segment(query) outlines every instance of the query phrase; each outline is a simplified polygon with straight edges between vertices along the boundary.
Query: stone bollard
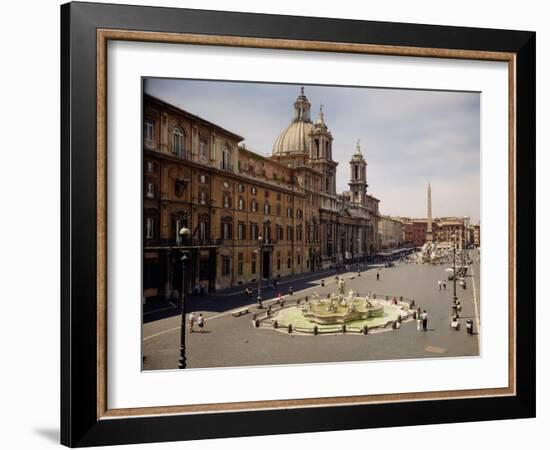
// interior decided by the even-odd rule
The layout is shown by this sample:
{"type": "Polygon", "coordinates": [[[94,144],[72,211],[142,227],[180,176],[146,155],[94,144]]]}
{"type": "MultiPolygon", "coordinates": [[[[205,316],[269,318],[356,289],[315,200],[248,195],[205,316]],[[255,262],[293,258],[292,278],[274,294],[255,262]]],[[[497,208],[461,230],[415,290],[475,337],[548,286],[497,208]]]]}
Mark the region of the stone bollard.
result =
{"type": "Polygon", "coordinates": [[[254,325],[255,328],[259,328],[260,324],[259,320],[257,319],[256,319],[253,321],[254,325]]]}
{"type": "Polygon", "coordinates": [[[368,327],[366,324],[363,328],[363,330],[362,330],[364,335],[367,335],[368,333],[368,327]]]}
{"type": "Polygon", "coordinates": [[[288,329],[288,333],[292,333],[293,329],[292,324],[288,324],[288,328],[286,329],[288,329]]]}
{"type": "Polygon", "coordinates": [[[313,329],[313,333],[314,335],[318,335],[318,326],[316,325],[314,325],[313,329]]]}
{"type": "Polygon", "coordinates": [[[278,322],[279,321],[275,320],[273,322],[273,328],[276,329],[278,328],[278,322]]]}

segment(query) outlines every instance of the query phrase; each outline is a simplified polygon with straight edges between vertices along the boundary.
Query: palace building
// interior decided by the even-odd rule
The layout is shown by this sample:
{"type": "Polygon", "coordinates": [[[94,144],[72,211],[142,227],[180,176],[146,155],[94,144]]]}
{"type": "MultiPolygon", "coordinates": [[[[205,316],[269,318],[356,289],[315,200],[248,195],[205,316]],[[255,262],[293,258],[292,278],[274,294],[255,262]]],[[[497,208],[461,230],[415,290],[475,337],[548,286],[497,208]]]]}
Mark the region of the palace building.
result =
{"type": "Polygon", "coordinates": [[[263,156],[242,146],[243,137],[220,126],[149,95],[144,95],[143,129],[143,278],[144,298],[161,297],[168,298],[182,286],[181,250],[187,249],[190,253],[186,284],[191,292],[195,286],[201,286],[207,291],[218,290],[266,279],[302,274],[352,261],[365,260],[379,250],[379,200],[367,193],[366,163],[358,143],[349,163],[350,171],[349,192],[336,193],[336,171],[338,164],[332,157],[333,138],[326,123],[322,107],[315,122],[311,120],[311,106],[302,88],[294,104],[294,113],[289,126],[275,139],[271,157],[263,156]],[[190,228],[191,236],[183,240],[179,233],[182,227],[190,228]]]}

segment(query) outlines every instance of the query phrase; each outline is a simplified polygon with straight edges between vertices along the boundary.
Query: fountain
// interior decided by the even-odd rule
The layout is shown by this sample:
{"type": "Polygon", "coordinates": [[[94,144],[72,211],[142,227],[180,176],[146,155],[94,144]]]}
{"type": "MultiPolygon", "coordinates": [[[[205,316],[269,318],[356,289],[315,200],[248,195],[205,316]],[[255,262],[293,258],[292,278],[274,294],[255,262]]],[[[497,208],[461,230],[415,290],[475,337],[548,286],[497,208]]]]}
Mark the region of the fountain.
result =
{"type": "Polygon", "coordinates": [[[310,321],[314,323],[322,325],[333,324],[343,324],[349,322],[370,319],[368,318],[380,317],[384,315],[384,308],[380,303],[370,300],[366,297],[357,296],[351,289],[346,297],[343,292],[344,287],[339,285],[339,295],[333,293],[323,300],[316,293],[308,303],[302,307],[302,315],[310,321]]]}
{"type": "Polygon", "coordinates": [[[282,308],[272,320],[276,327],[287,327],[292,326],[293,330],[309,333],[326,332],[360,332],[366,329],[384,328],[391,329],[389,325],[408,319],[413,315],[407,302],[398,301],[395,297],[392,301],[372,298],[370,294],[366,296],[361,296],[351,290],[346,295],[345,290],[345,282],[343,278],[339,278],[336,291],[322,298],[316,293],[304,302],[295,306],[289,306],[282,308]]]}

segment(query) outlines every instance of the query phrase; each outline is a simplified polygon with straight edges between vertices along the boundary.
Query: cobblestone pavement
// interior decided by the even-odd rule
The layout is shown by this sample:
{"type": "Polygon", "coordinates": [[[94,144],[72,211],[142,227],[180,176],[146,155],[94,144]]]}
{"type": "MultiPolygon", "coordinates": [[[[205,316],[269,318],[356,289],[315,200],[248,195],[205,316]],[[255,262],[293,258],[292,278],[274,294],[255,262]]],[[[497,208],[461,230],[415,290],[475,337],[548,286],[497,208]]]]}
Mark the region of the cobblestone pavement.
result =
{"type": "MultiPolygon", "coordinates": [[[[199,300],[194,301],[192,310],[203,313],[207,320],[204,333],[187,333],[187,362],[189,368],[238,366],[343,361],[441,357],[474,356],[479,354],[478,316],[479,304],[479,266],[476,262],[466,279],[468,288],[464,289],[457,285],[457,296],[463,306],[460,331],[455,331],[448,326],[453,293],[452,282],[447,281],[447,290],[439,290],[437,280],[447,279],[446,265],[399,264],[395,267],[380,269],[380,281],[376,280],[377,269],[369,269],[358,278],[354,272],[346,274],[346,289],[365,294],[370,291],[380,294],[410,298],[429,313],[428,332],[418,332],[414,322],[405,322],[399,330],[390,330],[370,335],[308,335],[288,334],[268,329],[253,329],[250,313],[234,318],[224,304],[224,297],[217,297],[218,307],[212,307],[212,298],[204,302],[207,307],[201,309],[199,300]],[[469,318],[474,320],[476,332],[473,336],[466,333],[465,321],[469,318]]],[[[179,314],[145,323],[143,327],[143,342],[144,370],[177,368],[180,334],[180,319],[179,314]]],[[[328,278],[325,273],[326,287],[320,287],[321,278],[309,280],[294,291],[296,296],[311,295],[314,291],[323,294],[335,291],[334,274],[328,278]]],[[[228,303],[237,308],[243,306],[251,300],[231,298],[228,303]]],[[[253,313],[257,309],[252,305],[249,312],[253,313]]]]}

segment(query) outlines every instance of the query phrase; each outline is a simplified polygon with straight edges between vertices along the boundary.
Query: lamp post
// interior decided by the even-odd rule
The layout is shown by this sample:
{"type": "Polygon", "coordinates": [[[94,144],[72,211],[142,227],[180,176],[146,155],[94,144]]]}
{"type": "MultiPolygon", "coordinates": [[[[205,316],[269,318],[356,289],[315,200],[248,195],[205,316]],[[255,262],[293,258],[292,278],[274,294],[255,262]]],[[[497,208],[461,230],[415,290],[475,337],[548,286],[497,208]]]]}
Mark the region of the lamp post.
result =
{"type": "Polygon", "coordinates": [[[179,369],[186,369],[185,341],[186,331],[185,332],[186,322],[185,299],[185,284],[187,268],[187,263],[189,259],[189,252],[185,251],[181,249],[181,243],[190,235],[190,231],[187,227],[182,227],[179,234],[182,239],[180,241],[180,249],[182,253],[181,262],[182,260],[182,275],[181,298],[181,313],[180,336],[180,352],[178,366],[179,369]]]}
{"type": "Polygon", "coordinates": [[[261,235],[258,238],[259,245],[258,249],[259,261],[258,285],[257,292],[257,307],[260,309],[264,308],[263,307],[262,299],[261,294],[261,285],[262,267],[263,251],[262,253],[263,247],[263,239],[261,235]]]}
{"type": "Polygon", "coordinates": [[[358,237],[357,240],[357,245],[358,243],[357,250],[357,267],[358,277],[360,277],[361,276],[359,260],[360,244],[360,237],[358,237]]]}
{"type": "Polygon", "coordinates": [[[457,277],[456,270],[456,235],[453,235],[453,300],[455,303],[457,299],[456,288],[456,275],[457,277]]]}
{"type": "Polygon", "coordinates": [[[464,239],[463,232],[461,231],[460,235],[460,239],[461,257],[461,270],[464,270],[464,255],[465,251],[464,246],[464,239]]]}

